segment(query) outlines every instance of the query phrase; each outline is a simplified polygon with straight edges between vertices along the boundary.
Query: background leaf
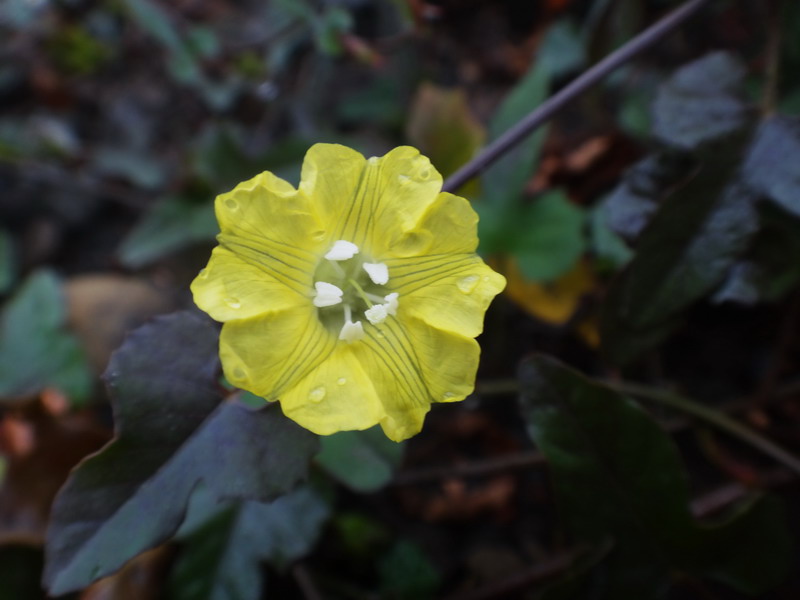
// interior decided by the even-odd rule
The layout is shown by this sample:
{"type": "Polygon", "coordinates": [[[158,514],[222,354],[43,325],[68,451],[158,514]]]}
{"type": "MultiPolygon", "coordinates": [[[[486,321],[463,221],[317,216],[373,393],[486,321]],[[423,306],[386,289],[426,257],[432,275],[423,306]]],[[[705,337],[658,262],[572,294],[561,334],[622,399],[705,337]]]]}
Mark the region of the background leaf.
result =
{"type": "MultiPolygon", "coordinates": [[[[214,515],[185,535],[183,547],[172,572],[168,590],[172,600],[256,600],[262,596],[263,585],[261,563],[266,562],[281,568],[308,553],[316,542],[330,511],[327,505],[313,488],[305,486],[288,493],[268,504],[248,501],[234,503],[221,508],[214,502],[214,515]]],[[[197,492],[190,506],[187,520],[191,518],[197,492]]],[[[205,489],[197,491],[207,495],[205,489]]],[[[205,502],[213,502],[213,498],[208,498],[205,502]]]]}
{"type": "Polygon", "coordinates": [[[676,570],[712,577],[746,593],[758,593],[778,583],[786,575],[791,547],[779,505],[770,498],[757,499],[717,526],[696,524],[689,511],[688,485],[676,450],[668,436],[634,403],[612,390],[591,382],[551,358],[541,356],[524,362],[520,369],[523,407],[531,436],[548,459],[556,492],[570,528],[578,539],[599,544],[611,538],[615,546],[603,565],[607,575],[598,598],[660,598],[668,585],[670,572],[676,570]]]}
{"type": "Polygon", "coordinates": [[[754,195],[745,185],[736,182],[729,184],[735,173],[734,167],[707,162],[684,186],[675,191],[666,199],[639,241],[635,256],[628,266],[612,284],[605,298],[601,318],[601,336],[604,350],[614,363],[626,364],[644,350],[658,343],[671,329],[679,312],[712,291],[724,278],[730,268],[747,247],[758,226],[754,195]]]}
{"type": "Polygon", "coordinates": [[[713,52],[679,69],[659,89],[653,106],[652,131],[653,135],[668,145],[685,150],[692,150],[701,145],[730,136],[746,125],[751,115],[751,111],[742,99],[745,70],[738,60],[727,52],[713,52]]]}
{"type": "Polygon", "coordinates": [[[77,589],[120,568],[127,560],[173,536],[182,521],[191,492],[201,481],[217,499],[243,498],[267,501],[291,489],[306,473],[308,463],[316,448],[316,437],[286,419],[274,405],[257,412],[232,403],[222,403],[215,384],[217,375],[217,328],[211,321],[194,313],[186,312],[159,318],[135,331],[112,357],[106,376],[112,395],[117,425],[117,437],[101,453],[88,458],[75,470],[55,500],[47,542],[45,584],[53,595],[77,589]]]}
{"type": "Polygon", "coordinates": [[[131,231],[122,243],[118,251],[120,260],[124,266],[135,269],[139,268],[193,243],[213,240],[219,231],[212,202],[196,202],[189,198],[177,197],[169,197],[157,203],[131,231]]]}
{"type": "Polygon", "coordinates": [[[92,382],[85,356],[75,337],[64,330],[65,316],[65,306],[59,281],[51,271],[42,270],[29,276],[17,293],[6,305],[0,318],[0,398],[12,399],[33,395],[50,386],[57,388],[63,392],[74,402],[84,402],[90,393],[92,382]]]}
{"type": "Polygon", "coordinates": [[[763,122],[758,129],[743,168],[744,175],[750,184],[781,207],[795,216],[800,217],[800,167],[794,157],[800,156],[800,117],[790,117],[776,114],[763,122]]]}
{"type": "Polygon", "coordinates": [[[388,483],[402,460],[404,446],[388,439],[378,426],[362,431],[343,431],[321,438],[321,452],[316,458],[316,462],[333,477],[354,491],[363,492],[375,492],[388,483]]]}

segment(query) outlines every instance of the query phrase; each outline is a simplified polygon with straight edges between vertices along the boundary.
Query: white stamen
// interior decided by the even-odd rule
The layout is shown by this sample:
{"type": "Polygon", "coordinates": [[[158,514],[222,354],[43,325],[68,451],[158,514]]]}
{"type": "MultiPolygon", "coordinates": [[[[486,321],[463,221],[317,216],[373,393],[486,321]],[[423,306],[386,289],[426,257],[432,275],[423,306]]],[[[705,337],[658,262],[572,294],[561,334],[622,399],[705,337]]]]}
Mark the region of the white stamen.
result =
{"type": "Polygon", "coordinates": [[[386,301],[385,305],[387,313],[392,316],[396,315],[396,312],[399,305],[399,293],[391,293],[386,295],[384,299],[386,301]]]}
{"type": "Polygon", "coordinates": [[[351,258],[359,252],[359,248],[351,242],[344,240],[338,240],[333,245],[329,252],[324,255],[324,258],[333,261],[343,261],[351,258]]]}
{"type": "Polygon", "coordinates": [[[373,282],[378,285],[385,285],[389,279],[388,267],[382,263],[363,263],[363,267],[373,282]]]}
{"type": "Polygon", "coordinates": [[[365,315],[369,322],[375,325],[383,322],[387,317],[387,305],[380,304],[376,304],[370,308],[365,311],[365,315]]]}
{"type": "Polygon", "coordinates": [[[364,337],[363,327],[361,321],[352,322],[348,320],[344,324],[339,335],[339,339],[348,342],[348,343],[360,340],[364,337]]]}
{"type": "Polygon", "coordinates": [[[317,307],[324,307],[336,305],[342,302],[343,291],[338,287],[332,284],[323,281],[315,282],[316,295],[313,300],[313,304],[317,307]]]}

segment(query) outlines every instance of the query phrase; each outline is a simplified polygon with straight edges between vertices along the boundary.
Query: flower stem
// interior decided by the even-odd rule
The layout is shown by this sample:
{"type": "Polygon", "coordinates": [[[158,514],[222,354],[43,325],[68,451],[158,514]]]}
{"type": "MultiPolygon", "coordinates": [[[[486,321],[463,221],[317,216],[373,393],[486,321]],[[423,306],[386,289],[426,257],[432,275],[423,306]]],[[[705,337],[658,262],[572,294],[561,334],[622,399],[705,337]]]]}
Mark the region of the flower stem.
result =
{"type": "Polygon", "coordinates": [[[478,155],[452,175],[444,182],[443,191],[454,192],[470,179],[475,177],[553,116],[567,104],[612,72],[654,44],[701,8],[708,0],[690,0],[661,19],[575,79],[540,105],[481,151],[478,155]]]}
{"type": "Polygon", "coordinates": [[[748,444],[786,466],[800,475],[800,459],[750,428],[718,411],[671,392],[631,383],[606,381],[605,384],[616,391],[643,399],[659,403],[703,420],[748,444]]]}

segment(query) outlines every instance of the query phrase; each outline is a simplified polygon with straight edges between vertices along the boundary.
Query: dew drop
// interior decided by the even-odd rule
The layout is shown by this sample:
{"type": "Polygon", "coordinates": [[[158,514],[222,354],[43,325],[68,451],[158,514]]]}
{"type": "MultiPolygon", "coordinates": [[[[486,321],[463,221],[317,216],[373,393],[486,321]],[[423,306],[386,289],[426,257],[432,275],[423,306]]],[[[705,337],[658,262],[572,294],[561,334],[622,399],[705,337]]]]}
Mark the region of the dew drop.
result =
{"type": "Polygon", "coordinates": [[[409,176],[404,174],[400,174],[397,178],[400,185],[406,185],[410,182],[410,178],[409,176]]]}
{"type": "Polygon", "coordinates": [[[204,268],[199,271],[198,276],[199,279],[207,279],[209,276],[209,270],[208,268],[204,268]]]}
{"type": "Polygon", "coordinates": [[[237,298],[231,297],[227,297],[226,299],[225,297],[225,302],[229,307],[233,309],[237,309],[241,308],[241,303],[237,298]]]}
{"type": "Polygon", "coordinates": [[[325,398],[326,394],[326,390],[324,386],[318,386],[310,391],[309,396],[309,400],[314,403],[319,403],[325,398]]]}
{"type": "Polygon", "coordinates": [[[231,198],[227,198],[224,202],[226,207],[230,210],[234,211],[238,209],[239,207],[237,202],[231,198]]]}
{"type": "Polygon", "coordinates": [[[327,232],[324,230],[317,230],[311,234],[312,239],[315,241],[322,241],[325,237],[327,232]]]}
{"type": "Polygon", "coordinates": [[[463,293],[468,294],[472,293],[476,287],[480,277],[476,275],[468,275],[458,280],[457,285],[458,289],[463,293]]]}
{"type": "Polygon", "coordinates": [[[233,378],[237,380],[241,380],[245,378],[246,377],[246,373],[241,367],[237,367],[233,369],[232,374],[233,378]]]}
{"type": "Polygon", "coordinates": [[[442,399],[445,401],[446,401],[456,396],[457,395],[451,392],[446,392],[442,395],[442,399]]]}
{"type": "Polygon", "coordinates": [[[430,169],[426,167],[427,168],[422,168],[419,172],[419,177],[422,179],[427,179],[430,175],[430,169]]]}
{"type": "Polygon", "coordinates": [[[343,377],[341,377],[337,379],[337,384],[341,386],[345,385],[347,383],[347,379],[343,377]]]}

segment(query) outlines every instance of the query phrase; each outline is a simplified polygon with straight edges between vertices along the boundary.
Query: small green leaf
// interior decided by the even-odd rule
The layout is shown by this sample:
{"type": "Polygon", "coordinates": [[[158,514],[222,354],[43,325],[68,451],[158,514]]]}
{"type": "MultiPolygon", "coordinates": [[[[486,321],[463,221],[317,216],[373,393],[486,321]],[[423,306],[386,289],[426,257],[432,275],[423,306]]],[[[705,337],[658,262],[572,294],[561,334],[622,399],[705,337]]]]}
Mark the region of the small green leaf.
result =
{"type": "Polygon", "coordinates": [[[5,229],[0,229],[0,294],[5,294],[12,286],[16,277],[17,267],[13,243],[11,235],[5,229]]]}
{"type": "Polygon", "coordinates": [[[683,67],[673,74],[671,78],[660,87],[653,106],[653,134],[668,145],[685,150],[692,150],[704,144],[720,140],[737,132],[747,125],[752,113],[742,98],[745,69],[736,58],[726,52],[716,52],[705,56],[683,67]]]}
{"type": "MultiPolygon", "coordinates": [[[[247,501],[216,508],[215,514],[183,539],[184,544],[171,575],[168,587],[168,597],[175,600],[256,600],[262,597],[262,563],[267,562],[280,569],[309,553],[316,542],[330,512],[326,503],[310,487],[301,487],[267,504],[247,501]]],[[[191,517],[193,499],[187,519],[191,517]]]]}
{"type": "Polygon", "coordinates": [[[403,446],[388,439],[377,426],[363,431],[345,431],[321,437],[321,452],[315,459],[325,471],[352,490],[360,492],[373,492],[379,490],[389,482],[403,455],[403,446]]]}
{"type": "Polygon", "coordinates": [[[235,403],[222,403],[218,390],[217,327],[210,320],[191,311],[161,317],[135,331],[112,357],[106,374],[116,418],[117,437],[99,453],[84,460],[73,472],[55,500],[48,532],[44,581],[51,594],[57,595],[81,588],[123,566],[126,561],[172,537],[183,520],[190,494],[201,481],[216,500],[241,499],[268,501],[290,490],[305,476],[310,459],[317,449],[317,438],[284,417],[276,405],[257,412],[235,403]]]}
{"type": "Polygon", "coordinates": [[[735,167],[708,162],[691,179],[667,198],[638,242],[636,254],[630,264],[612,284],[605,298],[601,318],[601,336],[603,348],[610,360],[618,364],[625,364],[666,337],[682,310],[709,293],[721,283],[730,268],[746,249],[758,226],[754,195],[748,188],[734,179],[735,167]]]}
{"type": "Polygon", "coordinates": [[[393,598],[400,600],[423,600],[435,597],[435,593],[441,583],[441,578],[437,570],[428,557],[418,545],[404,540],[400,540],[394,544],[380,562],[379,568],[381,580],[382,597],[393,598]]]}
{"type": "Polygon", "coordinates": [[[520,369],[523,407],[532,438],[548,460],[560,506],[576,539],[595,544],[614,543],[613,549],[602,565],[606,576],[597,579],[602,588],[596,598],[660,598],[669,583],[670,573],[677,571],[714,578],[746,593],[761,593],[779,583],[788,571],[791,543],[780,506],[770,498],[758,498],[740,508],[724,522],[713,525],[697,524],[689,512],[689,488],[678,454],[670,438],[635,403],[616,392],[588,380],[549,357],[540,356],[524,362],[520,369]]]}
{"type": "Polygon", "coordinates": [[[800,117],[792,117],[777,115],[764,121],[759,127],[743,167],[743,171],[748,183],[791,214],[800,217],[800,117]]]}
{"type": "MultiPolygon", "coordinates": [[[[481,186],[485,201],[499,207],[517,203],[521,199],[523,191],[538,157],[546,131],[544,127],[508,151],[481,176],[481,186]]],[[[550,71],[534,62],[534,66],[508,95],[490,122],[490,140],[494,140],[514,125],[543,101],[548,95],[551,79],[550,71]]]]}
{"type": "Polygon", "coordinates": [[[15,296],[7,303],[0,319],[0,398],[9,399],[25,397],[39,392],[46,387],[53,386],[65,393],[74,403],[84,402],[91,392],[92,380],[85,356],[76,338],[64,330],[65,318],[65,306],[59,281],[54,274],[48,271],[39,271],[29,276],[15,296]]]}
{"type": "Polygon", "coordinates": [[[584,212],[568,200],[563,192],[555,190],[542,195],[519,211],[513,229],[507,229],[508,249],[517,259],[523,274],[526,278],[536,281],[547,282],[554,280],[574,266],[584,251],[586,241],[583,230],[584,226],[584,212]]]}
{"type": "Polygon", "coordinates": [[[131,231],[121,244],[118,251],[120,261],[125,266],[133,269],[142,267],[194,243],[212,241],[219,232],[212,202],[198,202],[182,197],[168,197],[157,203],[152,208],[131,231]]]}

